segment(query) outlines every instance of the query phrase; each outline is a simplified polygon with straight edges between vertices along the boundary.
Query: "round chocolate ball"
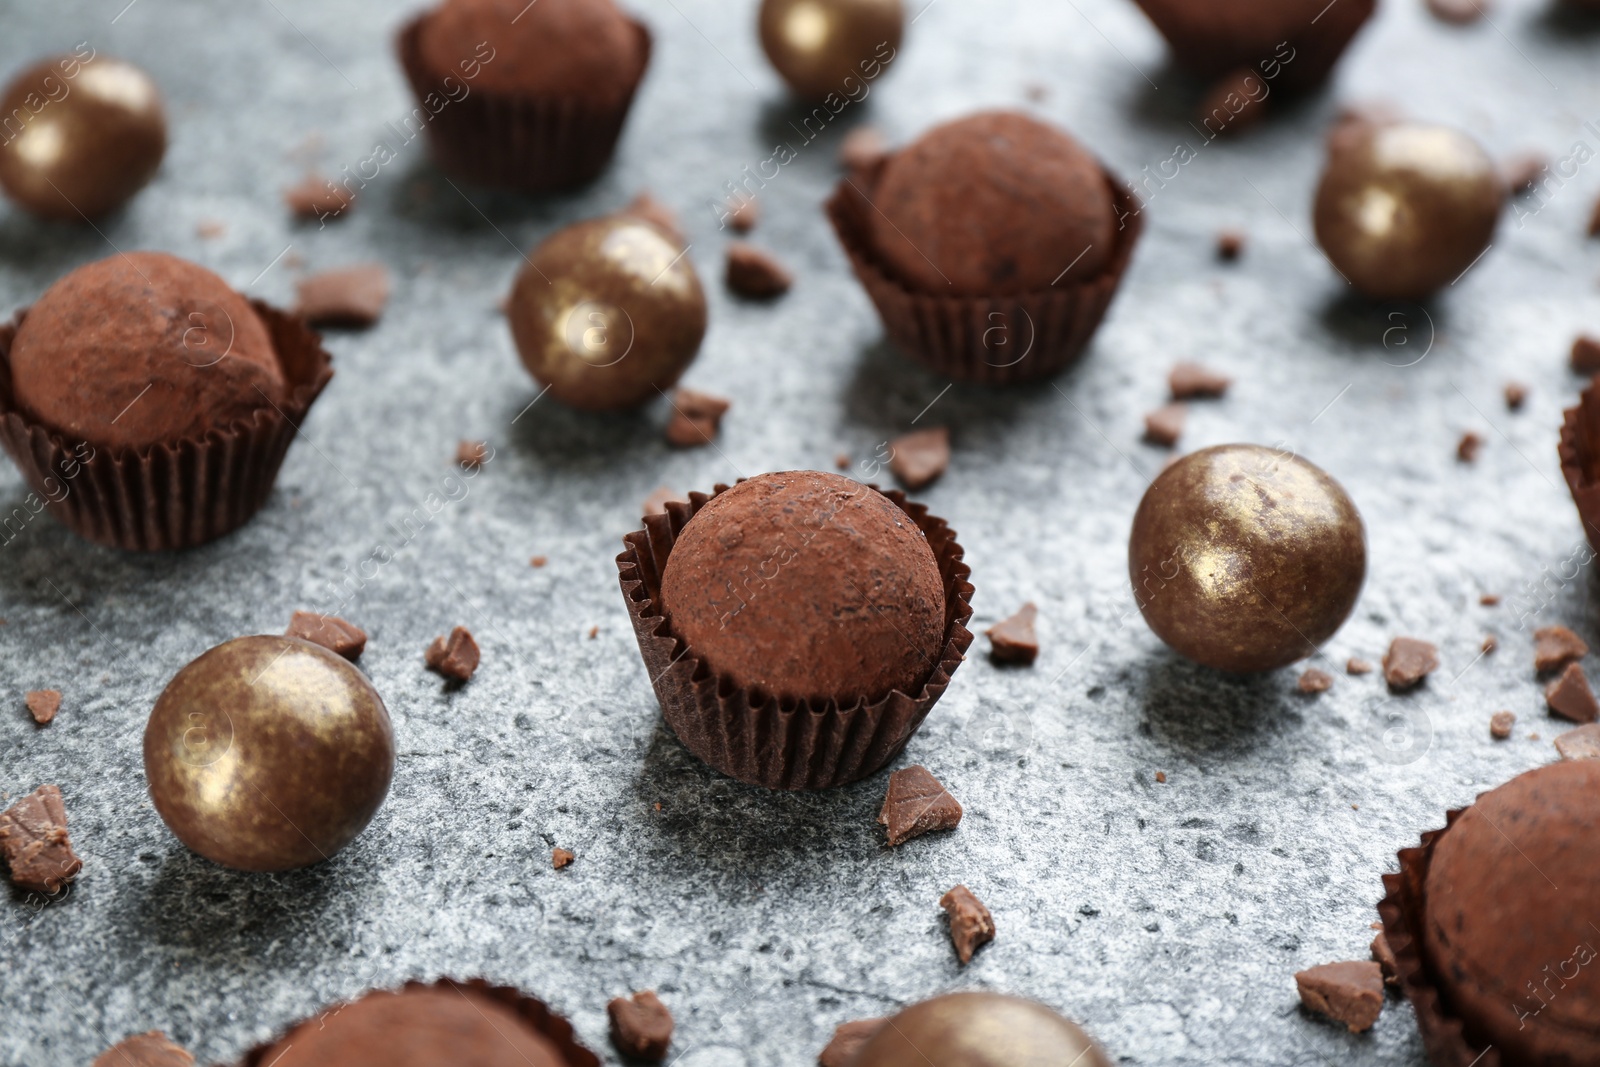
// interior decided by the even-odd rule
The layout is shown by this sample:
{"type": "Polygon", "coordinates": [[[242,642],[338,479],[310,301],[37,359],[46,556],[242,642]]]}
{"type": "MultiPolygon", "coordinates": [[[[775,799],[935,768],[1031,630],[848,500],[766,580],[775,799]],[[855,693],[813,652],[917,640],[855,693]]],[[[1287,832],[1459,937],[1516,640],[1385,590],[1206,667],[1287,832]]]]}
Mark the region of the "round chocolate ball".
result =
{"type": "Polygon", "coordinates": [[[147,184],[158,170],[166,148],[166,122],[160,95],[149,76],[131,64],[107,57],[68,55],[42,61],[15,77],[0,97],[0,115],[6,119],[0,142],[0,188],[24,209],[45,218],[73,220],[94,219],[122,205],[147,184]]]}
{"type": "Polygon", "coordinates": [[[1492,239],[1505,199],[1505,188],[1494,161],[1471,137],[1444,126],[1402,122],[1349,124],[1330,143],[1329,157],[1316,195],[1314,218],[1317,240],[1334,266],[1358,291],[1377,300],[1419,300],[1454,281],[1478,259],[1492,239]]]}
{"type": "Polygon", "coordinates": [[[1233,673],[1274,670],[1310,655],[1341,626],[1353,608],[1364,579],[1366,562],[1365,530],[1358,511],[1342,487],[1324,471],[1296,455],[1254,445],[1234,444],[1203,449],[1173,462],[1148,488],[1137,510],[1130,539],[1129,566],[1136,601],[1152,630],[1175,651],[1201,664],[1233,673]]]}
{"type": "Polygon", "coordinates": [[[758,18],[761,44],[775,69],[795,94],[810,99],[824,100],[831,94],[850,99],[859,98],[863,86],[878,78],[897,52],[903,36],[905,15],[902,0],[763,0],[758,18]]]}
{"type": "Polygon", "coordinates": [[[395,766],[395,745],[389,717],[382,700],[363,673],[341,657],[317,644],[282,636],[255,636],[235,639],[210,650],[181,670],[158,699],[144,734],[144,766],[152,798],[162,818],[188,848],[223,866],[252,871],[286,871],[330,858],[363,831],[385,798],[395,766]]]}
{"type": "Polygon", "coordinates": [[[872,198],[877,209],[870,217],[870,241],[896,276],[912,289],[940,294],[993,296],[1035,291],[1094,279],[1114,256],[1116,220],[1109,181],[1096,158],[1065,132],[1017,112],[983,112],[936,127],[885,161],[872,198]]]}
{"type": "Polygon", "coordinates": [[[991,993],[968,992],[945,995],[911,1006],[894,1017],[863,1045],[852,1067],[927,1067],[931,1061],[942,1067],[1110,1067],[1110,1061],[1102,1049],[1075,1024],[1045,1006],[1025,999],[991,993]]]}
{"type": "Polygon", "coordinates": [[[203,436],[207,431],[246,421],[284,401],[285,379],[267,329],[251,305],[211,271],[162,252],[124,253],[78,268],[53,284],[27,312],[9,354],[15,402],[25,414],[68,438],[110,449],[141,449],[203,436]]]}
{"type": "Polygon", "coordinates": [[[797,471],[762,475],[742,482],[706,503],[679,534],[662,573],[660,602],[673,630],[715,673],[737,687],[789,699],[854,705],[858,700],[873,702],[896,690],[915,697],[938,662],[946,630],[944,583],[927,538],[905,512],[874,488],[828,472],[797,471]]]}
{"type": "Polygon", "coordinates": [[[448,0],[426,17],[419,30],[418,46],[423,64],[441,78],[454,75],[460,82],[463,61],[476,61],[477,75],[471,80],[472,90],[512,97],[585,98],[609,103],[630,92],[644,42],[632,20],[611,0],[475,0],[448,0]]]}
{"type": "Polygon", "coordinates": [[[1595,904],[1600,888],[1600,849],[1594,846],[1595,827],[1600,824],[1600,760],[1569,760],[1530,771],[1480,797],[1435,842],[1426,878],[1421,939],[1424,958],[1453,1015],[1464,1021],[1468,1038],[1475,1044],[1496,1046],[1503,1064],[1600,1064],[1600,933],[1596,929],[1595,904]]]}

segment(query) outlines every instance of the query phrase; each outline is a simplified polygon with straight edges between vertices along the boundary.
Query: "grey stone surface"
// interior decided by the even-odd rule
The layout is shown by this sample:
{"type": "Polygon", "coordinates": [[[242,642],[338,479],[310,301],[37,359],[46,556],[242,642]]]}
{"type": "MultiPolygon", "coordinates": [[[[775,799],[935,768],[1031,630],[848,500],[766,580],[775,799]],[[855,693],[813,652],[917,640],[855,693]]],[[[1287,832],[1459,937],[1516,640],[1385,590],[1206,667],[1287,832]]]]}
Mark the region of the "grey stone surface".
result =
{"type": "MultiPolygon", "coordinates": [[[[797,1067],[810,1062],[836,1025],[954,988],[993,988],[1038,997],[1080,1020],[1126,1065],[1420,1065],[1410,1007],[1393,1000],[1371,1035],[1352,1037],[1299,1011],[1291,974],[1306,965],[1363,956],[1393,853],[1481,791],[1553,757],[1524,622],[1564,621],[1594,641],[1587,554],[1554,458],[1560,410],[1576,393],[1563,356],[1574,331],[1600,321],[1595,252],[1582,235],[1596,179],[1585,167],[1522,226],[1510,216],[1482,263],[1427,307],[1372,308],[1352,300],[1306,236],[1323,130],[1341,100],[1386,97],[1475,133],[1496,153],[1600,144],[1583,109],[1600,97],[1596,28],[1539,3],[1503,4],[1491,25],[1440,26],[1416,3],[1388,0],[1324,95],[1288,109],[1245,142],[1202,145],[1185,121],[1192,96],[1132,3],[940,0],[920,12],[893,73],[806,146],[753,36],[754,3],[637,0],[659,47],[615,166],[584,194],[541,202],[451,188],[414,148],[383,170],[352,217],[323,231],[291,225],[277,195],[303,172],[285,153],[319,131],[325,170],[356,164],[410,105],[389,48],[403,12],[374,0],[144,0],[7,4],[0,50],[4,70],[81,40],[150,68],[171,101],[174,142],[159,180],[103,230],[43,226],[0,207],[0,308],[26,304],[67,269],[120,248],[163,248],[205,263],[256,296],[288,303],[293,272],[377,257],[397,273],[396,300],[376,330],[330,337],[339,374],[307,423],[266,510],[236,537],[177,557],[133,557],[89,546],[43,517],[0,551],[0,792],[60,784],[85,871],[62,901],[0,896],[0,1064],[79,1065],[124,1034],[158,1027],[219,1062],[338,998],[415,977],[483,975],[544,996],[606,1058],[605,1000],[655,987],[677,1015],[679,1067],[797,1067]],[[866,458],[932,404],[920,421],[953,427],[953,467],[921,496],[960,531],[973,567],[978,627],[1038,601],[1044,650],[1035,668],[999,670],[975,652],[902,761],[928,765],[967,807],[961,829],[887,851],[874,819],[887,776],[821,795],[770,795],[715,776],[663,731],[618,593],[612,557],[654,487],[701,488],[748,473],[866,458]],[[1145,241],[1088,359],[1052,385],[1004,393],[947,386],[893,354],[820,213],[844,128],[869,120],[897,139],[978,106],[1025,106],[1073,130],[1130,180],[1189,142],[1198,155],[1150,198],[1145,241]],[[175,670],[214,644],[338,604],[342,580],[447,476],[459,437],[490,439],[494,461],[341,610],[373,635],[364,665],[390,705],[401,749],[393,793],[368,832],[330,863],[290,875],[253,877],[216,868],[183,850],[148,804],[138,742],[153,701],[175,670]],[[1183,448],[1243,439],[1294,448],[1342,479],[1368,520],[1371,572],[1356,614],[1323,653],[1336,685],[1316,699],[1295,693],[1296,668],[1240,681],[1176,660],[1139,621],[1125,577],[1125,534],[1141,492],[1166,455],[1139,442],[1141,414],[1163,400],[1168,367],[1193,357],[1238,376],[1227,400],[1193,405],[1183,448]],[[527,249],[558,225],[620,206],[646,185],[683,212],[712,301],[712,327],[687,383],[735,398],[716,450],[668,451],[660,410],[586,418],[534,399],[495,306],[527,249]],[[783,254],[799,281],[775,306],[745,305],[720,290],[721,235],[708,204],[782,140],[801,150],[766,191],[758,242],[783,254]],[[1345,677],[1346,656],[1377,659],[1396,633],[1437,641],[1445,666],[1422,690],[1390,703],[1377,676],[1345,677]],[[935,902],[963,881],[994,910],[999,938],[959,970],[935,902]],[[485,666],[453,694],[421,665],[427,641],[459,622],[477,632],[485,666]],[[48,685],[67,694],[54,726],[35,728],[21,694],[48,685]],[[1224,225],[1246,228],[1251,244],[1239,265],[1216,264],[1212,236],[1224,225]],[[1487,718],[1502,707],[1521,715],[1514,741],[1491,743],[1487,718]],[[1499,388],[1513,377],[1533,386],[1523,412],[1505,412],[1499,388]],[[1465,429],[1488,437],[1476,466],[1453,458],[1465,429]],[[551,870],[552,844],[578,853],[572,868],[551,870]],[[221,239],[196,236],[203,219],[226,223],[221,239]]],[[[17,506],[25,489],[3,465],[0,512],[17,506]]]]}

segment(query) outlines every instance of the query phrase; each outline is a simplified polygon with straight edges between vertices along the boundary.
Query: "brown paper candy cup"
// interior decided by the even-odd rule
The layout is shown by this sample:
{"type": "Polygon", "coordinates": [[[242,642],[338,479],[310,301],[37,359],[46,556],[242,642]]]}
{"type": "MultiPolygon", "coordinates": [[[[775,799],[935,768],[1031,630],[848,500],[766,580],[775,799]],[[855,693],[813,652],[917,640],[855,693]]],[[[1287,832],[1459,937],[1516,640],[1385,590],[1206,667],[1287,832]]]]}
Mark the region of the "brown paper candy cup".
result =
{"type": "Polygon", "coordinates": [[[147,551],[189,548],[220,538],[246,523],[265,504],[285,455],[306,414],[332,376],[331,359],[317,334],[295,317],[255,300],[251,302],[269,333],[289,389],[284,404],[258,409],[253,419],[210,430],[203,436],[137,450],[97,448],[68,438],[21,413],[14,399],[10,369],[10,348],[27,311],[19,312],[13,323],[0,327],[0,441],[29,485],[57,519],[87,541],[122,549],[147,551]]]}
{"type": "Polygon", "coordinates": [[[714,674],[704,660],[672,633],[659,605],[661,577],[678,534],[706,502],[729,488],[719,483],[713,494],[691,493],[689,502],[667,502],[665,515],[645,516],[645,529],[626,535],[626,549],[617,558],[621,586],[645,664],[668,725],[691,753],[720,772],[748,784],[783,790],[818,790],[850,783],[872,775],[893,760],[903,749],[943,693],[973,638],[965,626],[972,615],[970,573],[954,531],[922,505],[908,502],[903,492],[879,490],[923,531],[943,578],[946,602],[946,635],[938,663],[916,697],[896,691],[873,703],[828,701],[820,705],[778,698],[739,688],[714,674]]]}
{"type": "MultiPolygon", "coordinates": [[[[433,982],[411,981],[404,984],[402,991],[443,988],[455,990],[495,1001],[511,1009],[535,1031],[548,1040],[560,1055],[567,1067],[601,1067],[599,1058],[577,1041],[571,1024],[548,1008],[543,1002],[512,987],[492,985],[481,978],[464,981],[442,978],[433,982]]],[[[290,1033],[308,1020],[302,1020],[279,1037],[250,1049],[239,1062],[238,1067],[272,1067],[265,1057],[290,1033]]]]}
{"type": "Polygon", "coordinates": [[[1139,200],[1107,171],[1106,180],[1118,221],[1115,251],[1105,270],[1094,279],[1021,294],[991,297],[962,297],[916,292],[901,283],[873,249],[868,221],[874,209],[870,197],[883,163],[855,169],[840,184],[825,206],[857,277],[879,312],[887,334],[896,347],[938,373],[961,381],[999,385],[1038,381],[1059,373],[1076,361],[1094,333],[1114,297],[1143,227],[1139,200]]]}
{"type": "Polygon", "coordinates": [[[1591,546],[1600,550],[1600,377],[1596,377],[1582,393],[1578,405],[1565,411],[1559,446],[1561,467],[1591,546]]]}
{"type": "Polygon", "coordinates": [[[646,25],[633,21],[640,43],[638,68],[618,73],[627,80],[625,91],[608,101],[587,100],[576,96],[511,96],[480,90],[455,72],[439,73],[426,69],[420,54],[419,37],[426,13],[403,26],[397,44],[400,62],[416,97],[425,109],[428,96],[437,92],[446,102],[425,125],[435,161],[445,172],[476,184],[538,194],[578,188],[594,180],[608,165],[651,56],[652,37],[646,25]],[[451,100],[441,84],[447,75],[470,89],[460,100],[451,100]]]}

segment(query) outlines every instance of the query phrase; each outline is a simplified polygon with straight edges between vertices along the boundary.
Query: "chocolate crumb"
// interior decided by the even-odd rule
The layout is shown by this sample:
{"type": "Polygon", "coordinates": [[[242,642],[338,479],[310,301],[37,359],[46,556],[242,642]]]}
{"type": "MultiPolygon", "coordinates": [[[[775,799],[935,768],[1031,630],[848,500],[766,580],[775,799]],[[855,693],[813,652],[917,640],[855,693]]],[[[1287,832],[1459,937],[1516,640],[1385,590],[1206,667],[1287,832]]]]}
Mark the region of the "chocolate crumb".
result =
{"type": "Polygon", "coordinates": [[[25,693],[25,704],[32,717],[38,725],[47,725],[53,720],[60,708],[62,701],[62,693],[56,690],[39,690],[25,693]]]}
{"type": "Polygon", "coordinates": [[[1436,646],[1428,642],[1408,637],[1396,637],[1383,658],[1383,672],[1391,690],[1397,692],[1408,690],[1418,685],[1440,665],[1436,646]]]}
{"type": "Polygon", "coordinates": [[[200,239],[207,240],[217,239],[225,235],[227,231],[226,225],[219,221],[207,219],[198,222],[196,226],[196,234],[200,239]]]}
{"type": "Polygon", "coordinates": [[[548,562],[548,557],[541,555],[535,555],[530,560],[530,566],[534,568],[542,568],[546,566],[548,562]]]}
{"type": "Polygon", "coordinates": [[[1588,375],[1600,373],[1600,341],[1587,335],[1581,335],[1574,340],[1569,357],[1570,368],[1575,372],[1588,375]]]}
{"type": "Polygon", "coordinates": [[[1036,606],[1031,602],[1026,602],[1016,613],[988,628],[986,633],[991,643],[991,658],[998,663],[1029,664],[1034,662],[1039,650],[1035,627],[1037,612],[1036,606]]]}
{"type": "Polygon", "coordinates": [[[1600,723],[1591,723],[1557,736],[1554,740],[1554,746],[1563,759],[1569,760],[1592,759],[1600,759],[1600,723]]]}
{"type": "Polygon", "coordinates": [[[1393,951],[1381,929],[1381,924],[1377,924],[1380,930],[1373,940],[1370,947],[1372,959],[1379,964],[1385,983],[1391,986],[1398,986],[1399,982],[1397,960],[1393,951]]]}
{"type": "Polygon", "coordinates": [[[723,415],[730,409],[731,402],[724,398],[680,387],[674,391],[672,398],[673,414],[665,430],[665,438],[670,445],[682,448],[702,446],[711,442],[717,435],[723,415]]]}
{"type": "Polygon", "coordinates": [[[173,1043],[163,1031],[151,1031],[146,1033],[131,1036],[105,1050],[93,1062],[92,1067],[192,1067],[195,1058],[187,1050],[173,1043]]]}
{"type": "Polygon", "coordinates": [[[588,632],[588,638],[592,640],[597,638],[600,629],[598,625],[593,625],[588,632]]]}
{"type": "Polygon", "coordinates": [[[916,765],[894,772],[890,778],[886,796],[877,821],[887,828],[889,846],[896,847],[927,832],[954,828],[959,825],[963,814],[962,807],[936,778],[922,766],[916,765]]]}
{"type": "Polygon", "coordinates": [[[747,195],[739,195],[729,199],[727,223],[738,233],[746,234],[753,230],[759,221],[760,211],[756,197],[747,195]]]}
{"type": "Polygon", "coordinates": [[[828,1044],[819,1055],[817,1061],[818,1067],[851,1067],[861,1049],[882,1027],[886,1021],[883,1017],[843,1023],[837,1027],[828,1044]]]}
{"type": "Polygon", "coordinates": [[[1558,625],[1537,629],[1534,634],[1535,642],[1534,654],[1536,673],[1543,674],[1559,670],[1569,663],[1582,659],[1589,651],[1587,643],[1569,628],[1558,625]]]}
{"type": "Polygon", "coordinates": [[[1488,4],[1490,0],[1426,0],[1426,5],[1431,14],[1441,21],[1460,25],[1474,22],[1483,17],[1484,13],[1483,6],[1488,4]]]}
{"type": "Polygon", "coordinates": [[[1480,652],[1485,655],[1494,653],[1498,647],[1498,638],[1493,634],[1486,634],[1480,645],[1480,652]]]}
{"type": "Polygon", "coordinates": [[[571,864],[575,859],[575,853],[563,848],[557,847],[552,849],[552,864],[554,869],[558,870],[563,869],[571,864]]]}
{"type": "Polygon", "coordinates": [[[1169,373],[1169,386],[1173,400],[1181,400],[1201,398],[1222,398],[1233,382],[1230,377],[1214,372],[1197,363],[1186,361],[1175,365],[1169,373]]]}
{"type": "Polygon", "coordinates": [[[1501,165],[1501,175],[1507,189],[1513,197],[1531,192],[1548,168],[1550,158],[1539,151],[1527,151],[1518,153],[1505,159],[1501,165]]]}
{"type": "Polygon", "coordinates": [[[1479,596],[1479,604],[1483,606],[1497,606],[1501,601],[1501,596],[1497,594],[1492,594],[1486,593],[1479,596]]]}
{"type": "Polygon", "coordinates": [[[1491,736],[1497,740],[1505,740],[1511,738],[1516,719],[1516,715],[1508,710],[1496,711],[1491,717],[1490,724],[1491,736]]]}
{"type": "Polygon", "coordinates": [[[296,218],[324,220],[339,217],[353,205],[353,194],[318,174],[308,173],[299,184],[284,190],[283,195],[286,205],[296,218]]]}
{"type": "Polygon", "coordinates": [[[663,486],[658,488],[647,497],[643,504],[643,516],[667,514],[665,505],[670,502],[687,502],[687,498],[679,492],[663,486]]]}
{"type": "Polygon", "coordinates": [[[1533,741],[1538,741],[1541,739],[1541,735],[1537,732],[1533,732],[1528,735],[1528,740],[1533,741]]]}
{"type": "Polygon", "coordinates": [[[1333,683],[1333,677],[1326,672],[1316,668],[1309,668],[1298,678],[1297,687],[1302,694],[1319,694],[1330,689],[1333,683]]]}
{"type": "Polygon", "coordinates": [[[664,1059],[672,1037],[674,1022],[670,1013],[654,992],[644,991],[633,994],[631,998],[615,998],[607,1004],[607,1013],[610,1019],[612,1040],[617,1050],[625,1056],[657,1063],[664,1059]]]}
{"type": "Polygon", "coordinates": [[[1357,658],[1350,658],[1347,662],[1346,668],[1348,675],[1364,675],[1372,672],[1373,666],[1370,662],[1357,658]]]}
{"type": "Polygon", "coordinates": [[[1144,441],[1163,447],[1173,447],[1181,436],[1186,418],[1186,406],[1181,403],[1169,403],[1144,416],[1145,431],[1144,441]]]}
{"type": "Polygon", "coordinates": [[[364,651],[368,638],[365,632],[342,618],[311,612],[295,611],[285,632],[286,636],[308,641],[323,647],[352,662],[358,661],[364,651]]]}
{"type": "Polygon", "coordinates": [[[1554,714],[1580,724],[1593,723],[1600,715],[1600,706],[1580,665],[1574,662],[1568,664],[1558,679],[1546,688],[1545,695],[1548,708],[1554,714]]]}
{"type": "Polygon", "coordinates": [[[438,636],[426,651],[425,660],[427,667],[448,679],[464,683],[473,676],[480,663],[480,649],[467,628],[456,626],[448,637],[438,636]]]}
{"type": "Polygon", "coordinates": [[[1600,200],[1597,200],[1591,211],[1591,215],[1588,223],[1587,232],[1590,237],[1600,235],[1600,200]]]}
{"type": "Polygon", "coordinates": [[[787,292],[793,284],[792,274],[773,255],[745,242],[733,242],[727,247],[725,280],[729,289],[742,296],[754,299],[770,299],[787,292]]]}
{"type": "Polygon", "coordinates": [[[890,469],[908,490],[917,491],[932,483],[945,472],[951,457],[948,428],[941,426],[909,433],[895,439],[891,444],[890,469]]]}
{"type": "Polygon", "coordinates": [[[1302,1002],[1306,1008],[1346,1025],[1351,1033],[1366,1032],[1374,1025],[1384,1004],[1384,980],[1380,963],[1367,961],[1352,961],[1322,965],[1297,973],[1295,978],[1302,1002]]]}
{"type": "Polygon", "coordinates": [[[965,885],[957,885],[945,894],[939,902],[949,917],[949,930],[952,942],[962,965],[968,964],[978,948],[994,939],[995,929],[991,913],[965,885]]]}
{"type": "Polygon", "coordinates": [[[853,170],[870,167],[884,158],[889,150],[885,136],[877,129],[868,125],[852,129],[843,139],[840,145],[838,156],[839,162],[845,167],[853,170]]]}
{"type": "Polygon", "coordinates": [[[458,444],[456,456],[456,464],[465,470],[472,471],[479,471],[490,458],[490,450],[487,442],[479,441],[462,440],[458,444]]]}
{"type": "Polygon", "coordinates": [[[1465,463],[1474,463],[1484,443],[1483,437],[1474,431],[1468,431],[1463,434],[1458,443],[1456,451],[1457,459],[1465,463]]]}
{"type": "Polygon", "coordinates": [[[682,229],[680,220],[674,211],[647,191],[643,190],[624,208],[620,214],[642,219],[655,225],[667,233],[681,247],[686,239],[682,229]]]}
{"type": "Polygon", "coordinates": [[[1164,771],[1156,771],[1154,777],[1156,782],[1160,784],[1165,784],[1167,781],[1167,776],[1164,771]]]}
{"type": "Polygon", "coordinates": [[[1246,240],[1245,235],[1239,231],[1230,229],[1219,232],[1216,239],[1216,254],[1219,259],[1226,262],[1232,262],[1238,260],[1244,251],[1246,240]]]}
{"type": "Polygon", "coordinates": [[[298,298],[295,313],[312,325],[364,328],[373,325],[381,315],[390,295],[391,283],[388,269],[379,263],[366,263],[310,275],[296,282],[298,298]]]}
{"type": "Polygon", "coordinates": [[[847,454],[842,452],[837,454],[834,461],[836,469],[843,471],[847,470],[851,467],[852,463],[851,457],[847,454]]]}
{"type": "Polygon", "coordinates": [[[9,865],[11,881],[21,889],[52,894],[74,878],[83,865],[72,849],[67,828],[67,819],[61,792],[55,784],[40,785],[34,792],[23,797],[0,815],[0,851],[9,865]]]}
{"type": "Polygon", "coordinates": [[[1504,396],[1506,407],[1511,411],[1519,411],[1524,405],[1529,394],[1529,388],[1525,385],[1515,382],[1507,382],[1504,387],[1504,396]]]}

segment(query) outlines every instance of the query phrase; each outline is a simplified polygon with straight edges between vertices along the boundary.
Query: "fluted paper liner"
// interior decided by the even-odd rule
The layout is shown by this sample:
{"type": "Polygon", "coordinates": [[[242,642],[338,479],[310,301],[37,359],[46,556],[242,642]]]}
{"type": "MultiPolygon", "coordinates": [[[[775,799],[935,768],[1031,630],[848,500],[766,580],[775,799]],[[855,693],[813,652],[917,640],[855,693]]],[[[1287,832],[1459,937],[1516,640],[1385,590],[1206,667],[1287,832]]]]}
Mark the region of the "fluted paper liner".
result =
{"type": "Polygon", "coordinates": [[[270,336],[289,390],[281,405],[264,404],[249,420],[211,429],[205,435],[139,449],[109,449],[78,443],[21,413],[14,399],[9,350],[27,311],[19,312],[12,324],[0,326],[0,441],[30,486],[57,519],[84,539],[121,549],[150,551],[189,548],[231,533],[256,514],[268,498],[288,448],[306,414],[332,376],[331,359],[318,334],[295,317],[256,300],[251,302],[270,336]]]}
{"type": "MultiPolygon", "coordinates": [[[[446,75],[467,86],[470,92],[459,100],[449,100],[425,125],[433,156],[441,169],[472,183],[530,193],[546,193],[576,188],[591,182],[603,171],[611,159],[652,53],[652,37],[646,25],[630,19],[640,39],[638,69],[618,72],[618,77],[629,79],[625,91],[612,100],[598,101],[577,96],[516,96],[482,90],[457,72],[428,71],[420,54],[419,33],[429,15],[425,12],[402,27],[397,46],[400,62],[419,104],[431,93],[445,94],[442,83],[446,75]]],[[[503,54],[492,62],[515,62],[515,58],[503,54]]]]}
{"type": "Polygon", "coordinates": [[[817,790],[845,784],[870,776],[891,762],[904,748],[948,686],[973,638],[965,626],[972,615],[970,573],[954,530],[897,491],[878,491],[903,511],[925,535],[944,582],[947,627],[938,662],[916,696],[895,691],[874,703],[798,702],[742,689],[713,673],[706,662],[673,633],[659,606],[661,576],[679,533],[706,502],[729,488],[719,483],[712,494],[692,493],[688,502],[667,502],[665,515],[646,516],[644,529],[625,536],[626,549],[617,558],[621,586],[643,658],[668,726],[696,757],[724,774],[749,784],[784,790],[817,790]]]}
{"type": "Polygon", "coordinates": [[[896,347],[938,373],[963,381],[985,384],[1009,384],[1036,381],[1055,375],[1074,363],[1093,336],[1116,293],[1143,227],[1139,200],[1108,172],[1104,175],[1118,221],[1113,257],[1094,279],[1014,295],[961,297],[916,291],[903,284],[873,248],[868,221],[874,209],[870,197],[885,160],[872,165],[851,170],[827,203],[827,212],[856,275],[879,312],[887,334],[896,347]]]}
{"type": "Polygon", "coordinates": [[[1600,481],[1593,476],[1600,471],[1600,375],[1582,392],[1578,406],[1565,410],[1558,451],[1562,469],[1591,547],[1600,550],[1600,481]]]}
{"type": "MultiPolygon", "coordinates": [[[[513,987],[493,985],[482,979],[460,981],[449,978],[441,978],[433,982],[409,981],[402,987],[401,992],[431,989],[451,989],[483,997],[510,1008],[535,1031],[548,1040],[560,1055],[567,1067],[600,1067],[601,1062],[596,1055],[579,1043],[569,1022],[553,1012],[541,1001],[513,987]]],[[[295,1024],[273,1040],[254,1047],[239,1062],[238,1067],[271,1067],[264,1057],[295,1029],[312,1020],[308,1019],[295,1024]]]]}

